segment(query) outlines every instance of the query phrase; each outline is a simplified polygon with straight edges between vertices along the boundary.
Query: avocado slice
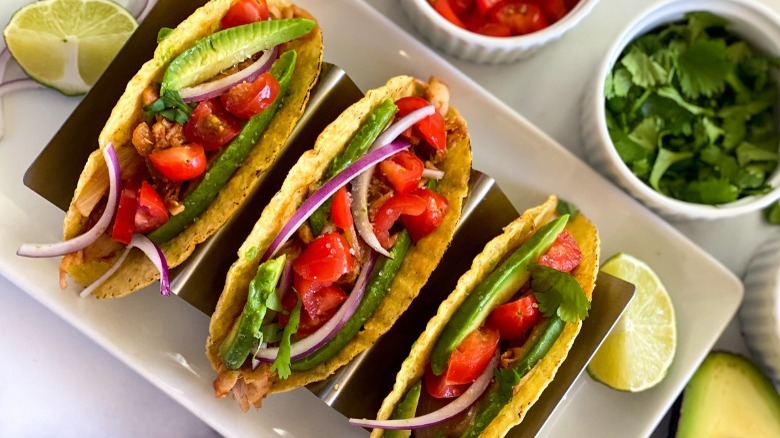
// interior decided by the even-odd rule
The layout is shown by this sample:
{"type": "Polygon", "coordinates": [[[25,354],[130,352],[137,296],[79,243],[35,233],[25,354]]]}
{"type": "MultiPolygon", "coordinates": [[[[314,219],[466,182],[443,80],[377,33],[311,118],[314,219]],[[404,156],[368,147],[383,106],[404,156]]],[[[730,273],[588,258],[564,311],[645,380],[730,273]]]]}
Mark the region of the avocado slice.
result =
{"type": "Polygon", "coordinates": [[[770,380],[753,362],[742,356],[726,352],[712,352],[707,356],[685,388],[677,432],[677,438],[698,437],[780,437],[780,396],[770,380]]]}
{"type": "Polygon", "coordinates": [[[282,255],[278,258],[267,261],[259,266],[256,275],[250,283],[247,299],[243,310],[220,347],[220,355],[224,364],[230,369],[234,370],[240,368],[258,341],[261,327],[267,308],[267,302],[275,293],[276,286],[284,269],[286,256],[282,255]]]}
{"type": "MultiPolygon", "coordinates": [[[[390,419],[407,419],[414,418],[418,406],[421,393],[422,382],[420,379],[407,393],[397,406],[395,408],[390,419]]],[[[384,438],[411,438],[411,430],[387,430],[384,434],[384,438]]]]}
{"type": "Polygon", "coordinates": [[[199,84],[213,77],[218,73],[250,57],[254,54],[307,34],[317,25],[313,20],[296,18],[290,19],[260,21],[219,31],[199,40],[191,47],[176,57],[169,65],[164,74],[161,87],[161,94],[166,90],[177,90],[199,84]]]}
{"type": "Polygon", "coordinates": [[[469,333],[481,326],[492,310],[509,300],[530,277],[529,266],[548,250],[567,223],[569,215],[562,215],[542,227],[494,270],[472,291],[447,323],[431,353],[431,365],[433,373],[439,376],[446,369],[451,353],[469,333]]]}

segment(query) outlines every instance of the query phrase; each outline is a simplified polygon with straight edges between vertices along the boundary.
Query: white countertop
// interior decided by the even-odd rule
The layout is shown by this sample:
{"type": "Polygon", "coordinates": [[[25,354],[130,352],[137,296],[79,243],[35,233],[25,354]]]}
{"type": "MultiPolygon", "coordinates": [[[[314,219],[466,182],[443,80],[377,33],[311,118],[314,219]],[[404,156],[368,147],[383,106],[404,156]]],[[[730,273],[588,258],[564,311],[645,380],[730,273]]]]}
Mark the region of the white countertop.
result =
{"type": "MultiPolygon", "coordinates": [[[[174,436],[201,437],[218,435],[212,429],[161,391],[4,278],[0,277],[0,343],[7,359],[0,363],[0,374],[5,377],[0,390],[0,436],[174,436]]],[[[558,141],[576,153],[581,153],[579,129],[578,104],[584,86],[599,59],[599,54],[591,50],[581,50],[577,40],[594,37],[604,48],[630,18],[650,1],[601,0],[589,17],[557,43],[545,48],[531,59],[507,66],[481,66],[453,60],[454,64],[558,141]],[[607,31],[595,28],[611,22],[607,31]],[[550,71],[571,73],[550,75],[550,71]]],[[[715,222],[679,222],[675,225],[740,277],[750,255],[762,236],[778,231],[763,224],[758,214],[715,222]],[[744,226],[762,230],[754,239],[733,239],[744,226]]],[[[370,4],[408,30],[414,33],[397,3],[391,0],[367,0],[370,4]]],[[[716,347],[745,353],[737,323],[733,321],[716,347]]],[[[765,0],[768,4],[780,12],[780,0],[765,0]]],[[[9,17],[0,16],[0,23],[5,23],[9,17]]]]}

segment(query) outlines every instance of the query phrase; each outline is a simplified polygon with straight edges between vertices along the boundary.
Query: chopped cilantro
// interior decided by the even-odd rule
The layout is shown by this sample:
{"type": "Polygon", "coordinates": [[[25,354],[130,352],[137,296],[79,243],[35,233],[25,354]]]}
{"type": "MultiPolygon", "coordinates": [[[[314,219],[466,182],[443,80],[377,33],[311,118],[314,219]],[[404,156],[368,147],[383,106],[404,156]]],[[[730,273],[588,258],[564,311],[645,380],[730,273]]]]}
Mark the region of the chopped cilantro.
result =
{"type": "Polygon", "coordinates": [[[158,113],[167,119],[183,125],[187,122],[192,111],[192,108],[182,100],[178,92],[174,90],[165,90],[159,98],[149,105],[144,108],[147,117],[153,117],[158,113]]]}
{"type": "Polygon", "coordinates": [[[534,294],[541,312],[547,317],[557,314],[564,322],[576,322],[587,318],[590,307],[590,303],[580,285],[572,275],[541,265],[533,265],[530,269],[534,294]]]}
{"type": "Polygon", "coordinates": [[[777,201],[769,207],[765,209],[765,217],[768,222],[772,224],[780,225],[780,201],[777,201]]]}
{"type": "Polygon", "coordinates": [[[636,39],[625,48],[621,57],[605,80],[604,94],[608,129],[617,152],[635,175],[663,194],[689,202],[712,204],[730,202],[746,196],[764,193],[770,190],[767,179],[778,165],[778,130],[775,113],[778,91],[770,71],[780,65],[780,59],[761,57],[747,43],[728,31],[726,19],[707,12],[693,12],[679,22],[664,25],[636,39]]]}
{"type": "Polygon", "coordinates": [[[288,322],[283,331],[280,343],[277,357],[274,361],[270,369],[271,372],[276,371],[280,379],[285,379],[291,375],[291,336],[297,332],[300,321],[300,317],[302,301],[298,300],[290,315],[288,322]]]}

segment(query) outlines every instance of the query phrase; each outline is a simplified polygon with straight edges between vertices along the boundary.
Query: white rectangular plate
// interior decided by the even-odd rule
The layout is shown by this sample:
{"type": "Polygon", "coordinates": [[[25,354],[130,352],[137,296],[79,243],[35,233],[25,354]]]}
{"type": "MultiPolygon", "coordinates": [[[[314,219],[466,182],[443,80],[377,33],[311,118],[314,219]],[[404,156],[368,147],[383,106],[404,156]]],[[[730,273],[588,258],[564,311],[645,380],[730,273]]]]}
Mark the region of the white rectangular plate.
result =
{"type": "MultiPolygon", "coordinates": [[[[669,374],[659,386],[639,394],[619,393],[582,376],[541,434],[552,436],[638,436],[650,434],[735,312],[742,297],[742,284],[733,274],[658,217],[626,195],[557,143],[363,2],[347,0],[300,0],[320,21],[326,44],[325,59],[343,68],[362,89],[377,87],[392,75],[438,76],[451,86],[452,101],[469,123],[474,155],[474,167],[494,177],[520,211],[541,201],[550,192],[576,203],[598,226],[602,239],[602,254],[607,256],[624,250],[648,262],[663,279],[673,299],[677,314],[678,350],[669,374]]],[[[22,174],[79,101],[48,90],[20,92],[4,99],[6,134],[0,142],[0,273],[226,436],[320,436],[325,429],[329,436],[364,436],[366,431],[350,427],[344,418],[303,389],[269,398],[261,410],[243,414],[232,401],[214,399],[211,390],[212,370],[203,353],[209,319],[179,299],[161,297],[154,286],[119,301],[78,300],[76,290],[58,291],[57,260],[30,260],[14,256],[20,243],[59,240],[63,213],[22,185],[22,174]],[[306,412],[307,421],[300,421],[299,412],[306,412]]],[[[7,17],[25,2],[16,0],[0,4],[0,17],[7,17]]]]}

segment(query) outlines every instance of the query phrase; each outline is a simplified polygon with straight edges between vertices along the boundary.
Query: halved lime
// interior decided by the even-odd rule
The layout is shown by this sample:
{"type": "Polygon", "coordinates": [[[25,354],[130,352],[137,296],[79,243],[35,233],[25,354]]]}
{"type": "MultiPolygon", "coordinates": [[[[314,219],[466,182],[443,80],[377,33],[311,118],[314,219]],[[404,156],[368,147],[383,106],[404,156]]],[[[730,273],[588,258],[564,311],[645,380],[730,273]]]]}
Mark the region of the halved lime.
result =
{"type": "Polygon", "coordinates": [[[625,253],[618,253],[603,264],[602,271],[632,283],[636,286],[635,295],[623,315],[597,352],[587,368],[590,375],[595,379],[614,389],[632,392],[637,392],[653,387],[664,378],[673,360],[676,348],[676,330],[674,310],[669,294],[657,275],[645,262],[625,253]]]}
{"type": "Polygon", "coordinates": [[[32,79],[69,95],[84,94],[93,85],[138,25],[134,17],[123,7],[109,0],[45,0],[27,4],[15,13],[4,30],[5,41],[10,52],[23,69],[32,79]]]}

